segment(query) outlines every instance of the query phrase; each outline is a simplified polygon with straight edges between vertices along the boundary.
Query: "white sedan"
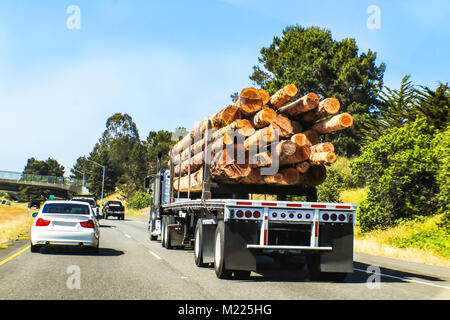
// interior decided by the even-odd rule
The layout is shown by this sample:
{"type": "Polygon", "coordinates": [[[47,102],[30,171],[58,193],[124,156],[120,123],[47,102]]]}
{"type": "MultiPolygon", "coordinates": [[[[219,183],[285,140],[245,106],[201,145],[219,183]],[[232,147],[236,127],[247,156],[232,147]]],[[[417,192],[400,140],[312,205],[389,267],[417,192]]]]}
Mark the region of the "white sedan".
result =
{"type": "Polygon", "coordinates": [[[33,213],[34,221],[31,231],[31,252],[39,252],[42,246],[57,245],[88,247],[92,249],[94,253],[98,253],[99,243],[99,225],[89,204],[85,202],[71,201],[48,201],[42,207],[39,213],[33,213]]]}

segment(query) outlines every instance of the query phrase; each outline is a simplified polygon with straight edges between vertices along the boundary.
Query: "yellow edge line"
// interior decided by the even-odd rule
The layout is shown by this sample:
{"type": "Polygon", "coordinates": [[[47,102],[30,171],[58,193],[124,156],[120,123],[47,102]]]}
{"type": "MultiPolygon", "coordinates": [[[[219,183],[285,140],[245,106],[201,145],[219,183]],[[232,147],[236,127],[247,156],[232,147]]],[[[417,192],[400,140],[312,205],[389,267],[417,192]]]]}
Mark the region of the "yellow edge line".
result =
{"type": "Polygon", "coordinates": [[[30,245],[28,245],[28,246],[19,251],[15,253],[9,257],[1,261],[0,262],[0,266],[1,266],[6,263],[13,259],[22,253],[30,248],[30,245]]]}

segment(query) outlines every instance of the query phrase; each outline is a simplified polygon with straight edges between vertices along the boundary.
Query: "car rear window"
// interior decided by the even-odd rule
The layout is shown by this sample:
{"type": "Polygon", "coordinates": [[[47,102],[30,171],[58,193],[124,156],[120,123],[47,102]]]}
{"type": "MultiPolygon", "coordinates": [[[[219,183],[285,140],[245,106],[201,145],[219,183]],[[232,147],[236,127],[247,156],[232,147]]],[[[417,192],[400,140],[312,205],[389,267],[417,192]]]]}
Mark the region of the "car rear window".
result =
{"type": "Polygon", "coordinates": [[[70,204],[63,203],[59,204],[48,204],[44,205],[42,212],[45,213],[52,213],[71,214],[76,214],[89,215],[90,213],[90,207],[86,205],[78,204],[70,204]]]}
{"type": "Polygon", "coordinates": [[[94,200],[86,199],[72,199],[75,201],[85,202],[90,204],[91,206],[96,207],[96,204],[94,200]]]}
{"type": "Polygon", "coordinates": [[[112,205],[114,206],[115,205],[121,206],[122,205],[120,201],[111,201],[107,204],[112,205]]]}

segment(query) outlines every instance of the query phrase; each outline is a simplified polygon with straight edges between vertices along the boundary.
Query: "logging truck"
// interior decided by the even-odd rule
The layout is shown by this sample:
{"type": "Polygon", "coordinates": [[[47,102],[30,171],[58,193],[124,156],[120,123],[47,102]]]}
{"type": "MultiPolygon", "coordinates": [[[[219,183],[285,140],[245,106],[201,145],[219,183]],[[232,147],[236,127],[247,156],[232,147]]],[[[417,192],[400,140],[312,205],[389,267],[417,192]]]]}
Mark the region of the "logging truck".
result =
{"type": "Polygon", "coordinates": [[[295,86],[288,85],[270,97],[263,89],[245,88],[235,104],[224,108],[201,123],[170,149],[168,168],[160,170],[161,154],[158,155],[157,174],[146,178],[146,188],[153,193],[148,228],[151,241],[161,240],[161,245],[167,249],[178,247],[193,247],[195,264],[201,268],[213,264],[217,278],[225,279],[249,277],[250,273],[261,269],[261,261],[272,261],[274,265],[284,267],[290,257],[301,257],[305,260],[310,280],[342,281],[348,273],[353,272],[353,233],[356,205],[350,204],[317,202],[316,186],[324,182],[326,177],[326,165],[336,161],[332,143],[320,141],[320,135],[343,129],[353,125],[351,114],[332,115],[339,110],[339,102],[333,98],[320,101],[313,92],[289,104],[283,105],[297,93],[295,86]]]}

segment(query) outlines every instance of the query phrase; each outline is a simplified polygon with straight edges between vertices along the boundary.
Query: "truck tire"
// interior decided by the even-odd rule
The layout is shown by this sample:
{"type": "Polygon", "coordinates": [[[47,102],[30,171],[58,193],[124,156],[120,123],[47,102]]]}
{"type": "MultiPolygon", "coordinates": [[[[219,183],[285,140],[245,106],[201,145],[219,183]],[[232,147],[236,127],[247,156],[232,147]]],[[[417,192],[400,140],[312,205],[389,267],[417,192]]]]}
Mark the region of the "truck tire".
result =
{"type": "Polygon", "coordinates": [[[347,273],[333,272],[320,272],[320,255],[316,254],[317,255],[307,256],[307,264],[309,279],[313,281],[321,281],[342,282],[346,279],[347,273]]]}
{"type": "Polygon", "coordinates": [[[203,240],[202,231],[203,233],[202,226],[202,219],[198,219],[195,229],[194,236],[195,241],[194,244],[194,258],[195,264],[199,267],[203,267],[207,266],[207,264],[203,262],[203,240]]]}
{"type": "Polygon", "coordinates": [[[157,236],[152,235],[152,234],[154,227],[155,221],[156,220],[152,219],[151,218],[149,226],[148,230],[149,228],[150,237],[150,241],[155,241],[157,240],[157,236]]]}
{"type": "Polygon", "coordinates": [[[165,229],[166,221],[166,217],[163,216],[162,218],[161,225],[161,243],[162,247],[165,247],[165,240],[164,242],[165,236],[165,229]]]}
{"type": "Polygon", "coordinates": [[[165,226],[164,237],[163,242],[164,240],[164,247],[167,249],[172,249],[171,242],[170,234],[169,223],[166,223],[165,226]]]}
{"type": "Polygon", "coordinates": [[[219,279],[230,279],[232,272],[226,269],[225,262],[224,251],[225,245],[225,229],[223,221],[219,221],[217,225],[215,234],[214,253],[214,267],[216,275],[219,279]]]}

